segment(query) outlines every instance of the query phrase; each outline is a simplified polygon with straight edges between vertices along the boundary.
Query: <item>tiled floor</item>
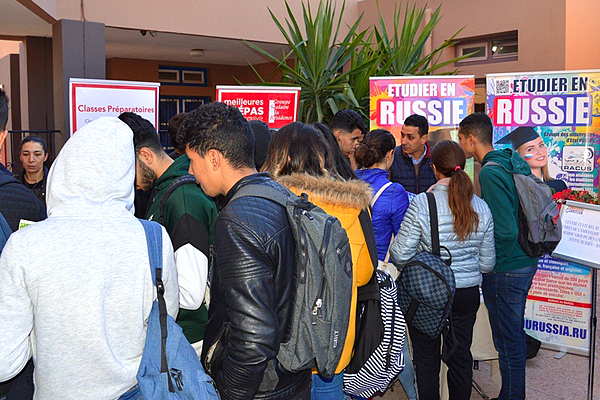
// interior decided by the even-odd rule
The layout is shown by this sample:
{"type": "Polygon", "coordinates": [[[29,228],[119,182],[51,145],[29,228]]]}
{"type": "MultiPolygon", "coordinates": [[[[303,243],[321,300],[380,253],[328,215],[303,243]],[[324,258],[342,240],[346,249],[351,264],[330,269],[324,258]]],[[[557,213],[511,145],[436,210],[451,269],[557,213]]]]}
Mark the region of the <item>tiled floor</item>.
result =
{"type": "MultiPolygon", "coordinates": [[[[556,351],[541,349],[537,356],[533,360],[528,360],[526,368],[526,394],[528,400],[583,400],[587,399],[588,373],[589,358],[575,355],[567,354],[560,359],[555,359],[556,351]]],[[[480,363],[480,371],[474,371],[474,379],[490,398],[498,395],[500,388],[491,381],[490,374],[490,366],[485,363],[480,363]]],[[[595,372],[593,398],[599,400],[600,396],[600,330],[597,330],[596,338],[595,372]]],[[[397,382],[393,388],[377,399],[387,400],[398,399],[407,399],[401,385],[397,382]]],[[[486,399],[473,390],[471,397],[472,400],[486,399]]],[[[597,299],[600,300],[600,281],[597,287],[599,287],[597,299]]],[[[596,302],[600,307],[600,301],[596,302]]]]}

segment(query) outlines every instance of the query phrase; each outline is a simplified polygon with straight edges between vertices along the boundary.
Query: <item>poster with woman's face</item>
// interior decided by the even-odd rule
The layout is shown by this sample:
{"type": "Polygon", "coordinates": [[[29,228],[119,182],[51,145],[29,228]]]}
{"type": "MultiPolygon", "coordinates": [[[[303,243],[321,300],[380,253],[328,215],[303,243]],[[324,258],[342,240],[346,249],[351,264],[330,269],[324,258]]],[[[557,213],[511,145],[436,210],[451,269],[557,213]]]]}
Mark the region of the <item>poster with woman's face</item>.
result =
{"type": "Polygon", "coordinates": [[[533,127],[543,140],[545,149],[534,148],[529,151],[520,152],[528,162],[535,161],[542,158],[542,152],[547,152],[548,169],[551,177],[565,181],[569,188],[577,190],[586,190],[598,194],[600,149],[600,70],[587,71],[542,72],[530,73],[496,74],[487,76],[487,110],[494,125],[494,142],[502,139],[519,127],[533,127]]]}

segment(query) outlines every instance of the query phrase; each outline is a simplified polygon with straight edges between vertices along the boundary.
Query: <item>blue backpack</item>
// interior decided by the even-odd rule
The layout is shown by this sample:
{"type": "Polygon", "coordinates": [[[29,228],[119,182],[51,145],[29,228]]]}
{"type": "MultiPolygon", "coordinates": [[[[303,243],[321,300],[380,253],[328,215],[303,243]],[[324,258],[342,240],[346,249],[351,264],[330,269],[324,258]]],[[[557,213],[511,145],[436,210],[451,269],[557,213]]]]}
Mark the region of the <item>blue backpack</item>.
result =
{"type": "Polygon", "coordinates": [[[5,219],[1,213],[0,214],[0,255],[8,239],[12,232],[11,228],[10,227],[5,219]]]}
{"type": "Polygon", "coordinates": [[[140,219],[145,231],[153,282],[157,289],[157,299],[153,303],[148,322],[147,334],[143,353],[137,375],[137,379],[143,398],[148,400],[179,399],[193,400],[202,399],[219,399],[214,383],[205,372],[195,351],[183,334],[181,328],[172,317],[167,314],[162,277],[162,235],[161,228],[158,223],[140,219]]]}

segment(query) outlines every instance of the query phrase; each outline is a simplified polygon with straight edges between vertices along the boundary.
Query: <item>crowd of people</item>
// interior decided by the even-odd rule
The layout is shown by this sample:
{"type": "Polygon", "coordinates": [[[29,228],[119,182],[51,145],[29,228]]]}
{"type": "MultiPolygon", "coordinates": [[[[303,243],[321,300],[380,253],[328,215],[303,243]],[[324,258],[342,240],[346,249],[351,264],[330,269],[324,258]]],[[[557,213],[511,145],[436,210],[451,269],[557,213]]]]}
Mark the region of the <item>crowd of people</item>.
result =
{"type": "MultiPolygon", "coordinates": [[[[357,291],[371,280],[376,267],[388,271],[395,279],[415,253],[432,250],[427,192],[433,193],[437,206],[440,245],[450,253],[457,288],[451,310],[450,335],[432,338],[408,322],[409,339],[403,349],[405,364],[399,379],[409,399],[439,400],[441,352],[455,347],[447,362],[450,399],[471,398],[473,330],[482,290],[503,378],[499,399],[525,399],[525,359],[524,307],[538,260],[527,255],[517,242],[519,198],[511,174],[534,174],[549,182],[544,143],[533,128],[518,128],[506,139],[515,149],[494,150],[492,121],[483,113],[470,114],[459,124],[458,141],[440,140],[432,147],[426,117],[411,114],[402,125],[400,146],[390,132],[379,128],[369,132],[357,112],[340,110],[329,124],[294,122],[272,133],[264,122],[247,121],[236,107],[216,102],[202,105],[192,112],[175,116],[168,126],[175,152],[167,155],[152,124],[135,113],[122,113],[118,118],[104,117],[83,126],[66,142],[49,170],[43,164],[49,156],[46,143],[37,136],[27,136],[21,143],[22,174],[14,176],[4,168],[0,173],[0,211],[13,232],[0,257],[0,383],[0,399],[102,399],[137,398],[136,375],[142,353],[148,316],[156,294],[150,273],[144,230],[134,215],[161,223],[163,238],[163,277],[167,310],[182,328],[223,399],[350,399],[343,391],[344,370],[352,358],[356,339],[357,291]],[[352,294],[343,350],[333,377],[322,376],[317,369],[291,372],[276,360],[280,346],[289,335],[296,284],[297,258],[295,241],[284,206],[264,197],[235,195],[249,185],[309,196],[308,200],[339,220],[348,237],[352,258],[352,294]],[[379,266],[372,261],[361,216],[367,215],[372,222],[379,266]],[[483,166],[475,179],[481,186],[481,198],[474,191],[473,181],[464,170],[470,156],[483,166]],[[19,220],[40,221],[18,230],[19,220]]],[[[5,139],[9,99],[0,90],[0,141],[5,139]]]]}

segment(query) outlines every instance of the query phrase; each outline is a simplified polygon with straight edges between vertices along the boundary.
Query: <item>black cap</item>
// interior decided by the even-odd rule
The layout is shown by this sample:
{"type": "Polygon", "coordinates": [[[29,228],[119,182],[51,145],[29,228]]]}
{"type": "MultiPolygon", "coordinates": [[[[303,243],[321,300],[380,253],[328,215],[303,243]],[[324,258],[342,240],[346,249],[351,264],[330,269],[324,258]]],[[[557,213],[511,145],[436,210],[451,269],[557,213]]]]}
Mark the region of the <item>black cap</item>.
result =
{"type": "Polygon", "coordinates": [[[519,127],[496,142],[496,144],[511,144],[513,149],[515,150],[525,143],[538,138],[540,136],[533,127],[519,127]]]}

